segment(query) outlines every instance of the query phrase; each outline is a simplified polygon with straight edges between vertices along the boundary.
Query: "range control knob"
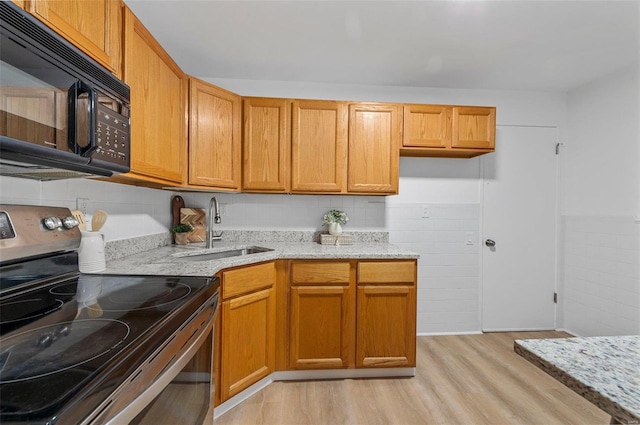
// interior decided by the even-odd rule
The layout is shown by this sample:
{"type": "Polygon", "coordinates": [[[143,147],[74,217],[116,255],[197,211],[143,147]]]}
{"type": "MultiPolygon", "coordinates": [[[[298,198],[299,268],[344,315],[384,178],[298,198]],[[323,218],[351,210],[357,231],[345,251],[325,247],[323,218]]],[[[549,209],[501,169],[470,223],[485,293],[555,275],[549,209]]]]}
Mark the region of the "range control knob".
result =
{"type": "Polygon", "coordinates": [[[58,229],[62,227],[62,222],[59,218],[55,217],[48,217],[43,220],[44,227],[50,230],[53,230],[58,229]]]}
{"type": "Polygon", "coordinates": [[[62,221],[63,226],[67,229],[71,229],[79,226],[79,223],[77,219],[72,216],[71,216],[64,218],[62,221]]]}

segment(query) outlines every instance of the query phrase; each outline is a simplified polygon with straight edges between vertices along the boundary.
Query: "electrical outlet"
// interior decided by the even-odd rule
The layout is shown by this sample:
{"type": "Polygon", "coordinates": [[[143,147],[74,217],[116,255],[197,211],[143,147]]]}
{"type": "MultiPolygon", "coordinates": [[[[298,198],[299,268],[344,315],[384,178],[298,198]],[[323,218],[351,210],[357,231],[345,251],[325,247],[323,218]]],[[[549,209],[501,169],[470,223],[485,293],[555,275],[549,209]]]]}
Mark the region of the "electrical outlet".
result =
{"type": "Polygon", "coordinates": [[[430,214],[429,207],[423,207],[422,214],[421,218],[429,218],[430,216],[430,214]]]}
{"type": "Polygon", "coordinates": [[[76,201],[76,209],[81,211],[84,215],[88,215],[89,199],[87,198],[77,198],[76,201]]]}

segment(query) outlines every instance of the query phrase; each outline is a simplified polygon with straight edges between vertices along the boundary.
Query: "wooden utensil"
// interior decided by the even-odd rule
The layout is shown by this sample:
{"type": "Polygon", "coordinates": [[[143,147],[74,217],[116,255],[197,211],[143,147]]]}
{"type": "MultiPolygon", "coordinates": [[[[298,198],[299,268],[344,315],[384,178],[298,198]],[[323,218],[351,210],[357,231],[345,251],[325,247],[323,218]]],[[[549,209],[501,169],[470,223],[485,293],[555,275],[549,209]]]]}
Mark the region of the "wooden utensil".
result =
{"type": "Polygon", "coordinates": [[[79,210],[72,210],[71,212],[73,216],[78,222],[79,223],[78,228],[83,231],[86,231],[86,218],[84,214],[79,210]]]}
{"type": "Polygon", "coordinates": [[[105,223],[107,219],[108,215],[105,211],[101,210],[96,210],[93,215],[92,217],[91,226],[91,230],[95,232],[99,231],[103,226],[105,223]]]}

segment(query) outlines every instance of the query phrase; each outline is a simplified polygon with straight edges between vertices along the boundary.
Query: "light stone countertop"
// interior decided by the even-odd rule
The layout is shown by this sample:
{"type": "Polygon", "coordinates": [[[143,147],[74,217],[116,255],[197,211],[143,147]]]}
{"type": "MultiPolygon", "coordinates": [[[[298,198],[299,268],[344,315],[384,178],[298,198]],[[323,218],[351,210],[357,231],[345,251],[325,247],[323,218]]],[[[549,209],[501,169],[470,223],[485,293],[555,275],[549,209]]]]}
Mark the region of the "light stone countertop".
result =
{"type": "Polygon", "coordinates": [[[394,245],[386,243],[358,243],[351,245],[323,245],[312,242],[277,242],[273,243],[265,242],[218,242],[210,249],[206,249],[203,244],[197,244],[164,246],[113,260],[107,261],[107,268],[102,274],[160,275],[167,276],[195,276],[208,277],[212,276],[222,269],[277,259],[418,259],[420,254],[402,249],[394,245]],[[273,251],[206,261],[187,261],[183,257],[191,255],[245,248],[252,246],[257,246],[274,249],[273,251]]]}
{"type": "Polygon", "coordinates": [[[618,420],[618,423],[635,424],[640,423],[640,335],[627,336],[546,339],[530,340],[516,340],[514,346],[516,352],[618,420]]]}

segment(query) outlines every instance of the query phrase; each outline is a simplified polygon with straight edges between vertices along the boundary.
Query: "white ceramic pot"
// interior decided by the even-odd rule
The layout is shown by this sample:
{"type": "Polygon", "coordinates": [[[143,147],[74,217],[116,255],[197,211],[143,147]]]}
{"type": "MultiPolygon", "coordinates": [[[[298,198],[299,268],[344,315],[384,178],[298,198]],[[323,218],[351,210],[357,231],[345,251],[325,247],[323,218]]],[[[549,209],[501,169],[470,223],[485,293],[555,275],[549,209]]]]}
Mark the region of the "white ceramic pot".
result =
{"type": "Polygon", "coordinates": [[[83,273],[91,273],[104,271],[106,267],[104,238],[103,234],[97,232],[81,231],[82,237],[78,253],[79,257],[79,271],[83,273]]]}
{"type": "Polygon", "coordinates": [[[338,235],[342,234],[343,230],[342,229],[341,224],[337,223],[329,223],[328,226],[328,230],[330,235],[338,235]]]}

